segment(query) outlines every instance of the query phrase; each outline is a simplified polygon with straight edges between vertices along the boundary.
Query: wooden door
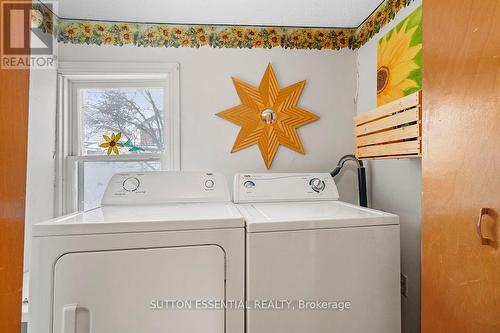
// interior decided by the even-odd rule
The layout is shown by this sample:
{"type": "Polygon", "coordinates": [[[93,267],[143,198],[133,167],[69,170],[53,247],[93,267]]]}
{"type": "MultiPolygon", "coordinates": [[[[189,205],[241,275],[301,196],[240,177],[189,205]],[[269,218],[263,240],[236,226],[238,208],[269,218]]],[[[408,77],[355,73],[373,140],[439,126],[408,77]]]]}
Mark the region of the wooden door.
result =
{"type": "Polygon", "coordinates": [[[500,333],[500,251],[499,247],[500,211],[500,0],[425,0],[423,11],[424,42],[423,46],[424,68],[423,98],[424,108],[424,142],[422,164],[423,171],[422,272],[422,333],[457,332],[500,333]],[[489,215],[484,217],[483,234],[495,240],[488,245],[482,245],[475,230],[480,208],[490,208],[489,215]]]}
{"type": "MultiPolygon", "coordinates": [[[[23,263],[24,233],[25,198],[26,161],[28,129],[29,70],[11,69],[4,69],[0,68],[0,333],[21,333],[21,314],[23,263]]],[[[25,41],[29,40],[29,36],[26,31],[20,31],[24,36],[25,41]]],[[[2,34],[4,31],[4,16],[0,20],[2,34]]],[[[0,6],[7,1],[0,0],[0,6]]]]}

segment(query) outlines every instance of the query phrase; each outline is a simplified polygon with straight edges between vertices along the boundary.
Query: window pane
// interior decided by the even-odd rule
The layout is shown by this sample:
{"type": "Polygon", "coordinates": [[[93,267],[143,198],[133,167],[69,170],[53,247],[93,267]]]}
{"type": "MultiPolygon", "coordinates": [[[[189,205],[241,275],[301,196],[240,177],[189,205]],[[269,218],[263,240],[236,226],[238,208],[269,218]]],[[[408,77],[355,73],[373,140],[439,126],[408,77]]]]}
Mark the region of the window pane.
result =
{"type": "Polygon", "coordinates": [[[153,160],[151,161],[82,161],[80,165],[82,169],[80,170],[79,185],[80,190],[79,207],[80,210],[89,210],[100,206],[100,203],[108,183],[111,178],[115,173],[124,172],[129,172],[152,171],[160,170],[160,160],[153,160]]]}
{"type": "Polygon", "coordinates": [[[80,148],[83,155],[98,155],[107,154],[108,150],[114,154],[113,145],[118,149],[119,154],[142,153],[158,153],[164,150],[164,112],[163,108],[164,102],[164,89],[160,87],[146,88],[90,88],[80,89],[82,124],[82,144],[80,148]],[[103,135],[112,139],[112,133],[116,134],[121,133],[121,138],[116,142],[107,143],[103,135]],[[106,147],[100,147],[103,142],[106,147]]]}

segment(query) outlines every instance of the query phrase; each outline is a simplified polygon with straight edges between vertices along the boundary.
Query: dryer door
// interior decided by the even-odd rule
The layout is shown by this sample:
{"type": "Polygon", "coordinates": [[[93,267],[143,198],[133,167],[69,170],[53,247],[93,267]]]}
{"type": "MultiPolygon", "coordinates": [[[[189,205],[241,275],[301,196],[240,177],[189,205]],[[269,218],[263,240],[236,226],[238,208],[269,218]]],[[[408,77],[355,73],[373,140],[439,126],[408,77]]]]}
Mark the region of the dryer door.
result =
{"type": "Polygon", "coordinates": [[[225,253],[220,247],[213,245],[203,246],[180,247],[111,251],[72,253],[63,256],[56,262],[54,276],[53,333],[107,333],[112,332],[129,333],[187,332],[224,333],[224,310],[218,309],[197,310],[195,301],[200,300],[225,300],[225,253]],[[165,302],[166,300],[183,302],[165,302]]]}

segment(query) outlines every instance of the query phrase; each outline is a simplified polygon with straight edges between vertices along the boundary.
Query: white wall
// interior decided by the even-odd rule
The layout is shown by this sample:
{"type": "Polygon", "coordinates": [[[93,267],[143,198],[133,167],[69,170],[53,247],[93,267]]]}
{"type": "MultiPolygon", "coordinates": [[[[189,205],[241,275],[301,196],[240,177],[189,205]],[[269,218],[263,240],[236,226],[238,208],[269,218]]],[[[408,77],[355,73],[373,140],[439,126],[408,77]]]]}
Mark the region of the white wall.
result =
{"type": "MultiPolygon", "coordinates": [[[[421,202],[420,198],[421,192],[421,159],[407,159],[395,160],[390,159],[373,161],[368,162],[370,185],[370,201],[373,208],[395,213],[400,216],[401,232],[401,266],[402,274],[408,275],[408,297],[402,297],[402,310],[403,332],[408,333],[420,332],[420,238],[421,202]]],[[[408,7],[400,11],[394,19],[366,44],[357,51],[358,89],[356,108],[358,114],[368,111],[376,106],[376,93],[377,45],[379,39],[421,4],[422,0],[416,0],[408,7]]]]}
{"type": "MultiPolygon", "coordinates": [[[[338,52],[333,51],[266,49],[214,49],[206,47],[198,49],[182,48],[154,48],[70,45],[59,46],[59,60],[66,61],[176,62],[180,64],[181,98],[181,167],[185,170],[213,170],[223,172],[230,180],[235,172],[265,172],[266,169],[256,145],[231,155],[230,151],[240,128],[214,115],[218,112],[240,103],[233,85],[231,75],[257,86],[268,64],[272,63],[281,86],[285,86],[301,80],[308,80],[299,103],[304,108],[319,115],[321,120],[298,129],[306,152],[305,156],[280,146],[270,172],[327,172],[333,169],[340,157],[353,151],[352,118],[354,114],[355,68],[355,59],[352,51],[346,50],[338,52]]],[[[356,203],[355,174],[351,172],[338,183],[343,200],[356,203]]]]}
{"type": "Polygon", "coordinates": [[[55,145],[56,83],[57,75],[55,70],[32,69],[30,73],[29,127],[28,134],[28,155],[26,201],[26,216],[24,266],[26,271],[29,266],[30,241],[32,224],[52,218],[54,213],[54,175],[55,165],[54,161],[55,145]]]}
{"type": "MultiPolygon", "coordinates": [[[[232,75],[257,86],[268,63],[272,63],[277,74],[280,85],[285,86],[301,80],[308,80],[299,103],[304,108],[319,115],[321,120],[298,129],[306,152],[304,156],[284,147],[280,147],[270,172],[328,172],[332,170],[341,156],[353,152],[353,141],[352,118],[355,112],[354,99],[355,86],[355,59],[353,51],[261,49],[212,49],[207,47],[198,49],[183,48],[179,49],[102,46],[64,45],[59,45],[59,61],[160,62],[175,62],[180,64],[181,122],[181,167],[185,170],[211,170],[223,172],[231,182],[235,172],[267,172],[259,151],[255,146],[231,155],[230,151],[239,130],[236,126],[214,115],[218,112],[240,103],[231,80],[232,75]]],[[[29,240],[31,224],[53,217],[54,179],[54,164],[56,92],[56,72],[48,70],[33,70],[31,75],[29,149],[27,201],[26,236],[29,240]]],[[[348,169],[337,178],[342,200],[357,203],[356,175],[354,169],[348,169]]],[[[27,242],[25,264],[28,268],[29,241],[27,242]]]]}

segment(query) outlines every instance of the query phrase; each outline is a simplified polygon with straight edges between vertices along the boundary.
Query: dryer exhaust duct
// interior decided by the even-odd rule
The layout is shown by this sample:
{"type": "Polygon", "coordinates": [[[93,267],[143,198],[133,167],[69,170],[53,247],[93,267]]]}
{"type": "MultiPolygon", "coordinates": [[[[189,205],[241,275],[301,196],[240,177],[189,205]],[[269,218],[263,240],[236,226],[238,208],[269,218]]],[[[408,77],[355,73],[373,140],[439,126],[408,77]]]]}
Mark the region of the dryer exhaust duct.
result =
{"type": "Polygon", "coordinates": [[[330,173],[332,177],[335,177],[341,170],[344,165],[347,161],[353,161],[357,163],[358,182],[359,194],[359,202],[360,206],[364,207],[368,207],[367,202],[366,176],[366,171],[362,161],[357,159],[354,155],[344,155],[339,161],[335,169],[330,173]]]}

